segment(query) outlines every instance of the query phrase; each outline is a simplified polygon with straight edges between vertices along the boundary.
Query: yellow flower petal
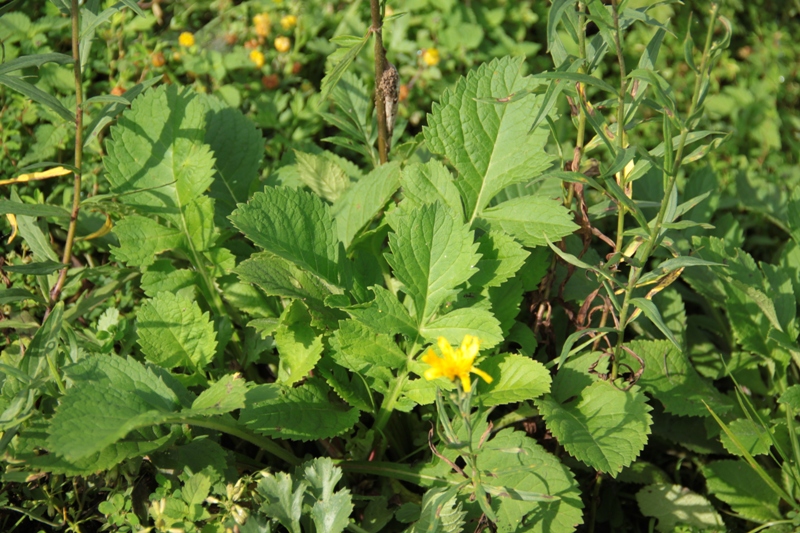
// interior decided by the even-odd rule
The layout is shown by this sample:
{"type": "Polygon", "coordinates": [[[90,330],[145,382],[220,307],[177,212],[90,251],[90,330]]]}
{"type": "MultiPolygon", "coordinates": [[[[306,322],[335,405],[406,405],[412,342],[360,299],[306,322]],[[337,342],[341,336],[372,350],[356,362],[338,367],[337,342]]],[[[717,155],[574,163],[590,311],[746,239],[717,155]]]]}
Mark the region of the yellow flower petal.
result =
{"type": "Polygon", "coordinates": [[[486,381],[486,383],[492,383],[493,379],[490,375],[483,371],[477,368],[473,367],[471,370],[472,373],[474,373],[486,381]]]}
{"type": "Polygon", "coordinates": [[[192,33],[188,32],[182,32],[179,36],[178,41],[181,46],[186,47],[192,47],[195,43],[195,39],[192,33]]]}

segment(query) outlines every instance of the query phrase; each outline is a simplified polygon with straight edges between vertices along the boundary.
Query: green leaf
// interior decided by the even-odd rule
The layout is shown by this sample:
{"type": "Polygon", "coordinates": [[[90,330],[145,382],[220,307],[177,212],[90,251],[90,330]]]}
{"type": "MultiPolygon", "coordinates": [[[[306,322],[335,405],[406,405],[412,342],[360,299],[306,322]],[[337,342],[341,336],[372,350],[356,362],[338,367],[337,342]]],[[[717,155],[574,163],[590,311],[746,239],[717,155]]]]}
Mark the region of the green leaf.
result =
{"type": "Polygon", "coordinates": [[[134,100],[131,108],[125,111],[115,126],[111,128],[111,139],[106,145],[108,154],[104,159],[106,174],[113,192],[119,195],[120,201],[134,208],[142,214],[157,215],[174,223],[187,237],[198,230],[190,226],[185,219],[185,208],[205,192],[213,181],[213,155],[204,141],[207,107],[205,100],[189,89],[179,90],[176,86],[162,87],[148,91],[134,100]]]}
{"type": "Polygon", "coordinates": [[[585,84],[594,86],[611,94],[615,94],[618,93],[618,89],[610,85],[606,82],[599,78],[585,74],[581,74],[576,72],[568,72],[543,72],[530,76],[535,79],[567,80],[576,82],[580,82],[585,84]]]}
{"type": "Polygon", "coordinates": [[[240,413],[240,422],[265,435],[294,440],[313,440],[334,437],[350,429],[358,419],[358,409],[339,406],[329,400],[327,387],[318,378],[309,378],[302,386],[295,388],[284,387],[277,384],[260,385],[247,392],[247,405],[240,413]]]}
{"type": "Polygon", "coordinates": [[[4,265],[3,269],[8,272],[17,273],[28,275],[44,275],[53,273],[63,269],[67,266],[57,261],[47,260],[20,265],[4,265]]]}
{"type": "Polygon", "coordinates": [[[185,367],[197,371],[201,370],[210,363],[214,356],[217,344],[214,328],[207,312],[203,313],[196,301],[181,298],[170,293],[162,292],[142,305],[137,316],[138,341],[145,356],[150,361],[165,368],[185,367]]]}
{"type": "MultiPolygon", "coordinates": [[[[739,442],[750,455],[763,455],[769,453],[772,442],[769,429],[762,426],[753,420],[746,418],[741,418],[732,421],[727,425],[731,432],[735,435],[739,442]]],[[[720,439],[722,444],[729,453],[739,456],[743,455],[742,450],[728,437],[727,433],[723,433],[720,439]]]]}
{"type": "Polygon", "coordinates": [[[523,58],[504,57],[482,65],[457,82],[454,88],[445,90],[439,102],[434,104],[423,133],[431,151],[446,157],[458,172],[459,178],[455,183],[463,198],[469,222],[479,216],[494,196],[509,185],[528,181],[547,168],[552,160],[543,150],[548,134],[543,127],[528,135],[528,129],[540,107],[540,98],[528,97],[506,105],[496,105],[477,100],[488,98],[505,98],[518,92],[532,89],[537,84],[530,77],[522,77],[523,58]]]}
{"type": "Polygon", "coordinates": [[[275,518],[292,533],[303,533],[299,521],[302,515],[302,509],[306,485],[306,481],[293,481],[291,476],[283,471],[274,475],[268,474],[258,483],[257,490],[264,499],[260,511],[269,517],[275,518]]]}
{"type": "Polygon", "coordinates": [[[48,449],[70,461],[80,459],[100,451],[122,439],[135,429],[151,425],[171,416],[182,406],[175,392],[155,373],[134,360],[108,355],[84,358],[81,362],[66,369],[67,374],[75,384],[62,399],[52,419],[49,430],[48,449]]]}
{"type": "Polygon", "coordinates": [[[485,209],[476,224],[490,230],[502,230],[519,240],[523,245],[532,247],[547,245],[545,235],[551,240],[557,240],[576,231],[579,227],[572,221],[572,217],[568,210],[561,204],[551,199],[538,196],[525,196],[504,202],[495,207],[485,209]]]}
{"type": "Polygon", "coordinates": [[[116,260],[123,262],[130,266],[148,266],[154,263],[157,255],[163,252],[179,248],[185,244],[184,233],[179,228],[164,226],[152,219],[138,215],[131,215],[120,220],[114,227],[114,232],[119,242],[119,247],[111,246],[111,250],[116,260]]]}
{"type": "Polygon", "coordinates": [[[268,187],[262,192],[256,193],[247,204],[241,205],[231,214],[230,218],[234,225],[255,243],[270,252],[294,263],[301,268],[308,270],[334,285],[338,283],[338,261],[339,245],[329,207],[317,196],[300,190],[295,190],[283,187],[268,187]]]}
{"type": "Polygon", "coordinates": [[[239,373],[224,376],[210,387],[202,392],[192,404],[191,410],[197,412],[203,412],[210,415],[215,414],[224,414],[244,407],[245,403],[245,395],[247,391],[247,385],[239,373]]]}
{"type": "Polygon", "coordinates": [[[354,318],[379,333],[400,333],[410,338],[414,337],[418,330],[416,325],[406,309],[390,291],[380,286],[373,286],[369,288],[375,295],[375,299],[369,303],[345,308],[343,309],[354,318]]]}
{"type": "Polygon", "coordinates": [[[481,472],[484,483],[500,488],[521,492],[552,496],[551,501],[527,501],[521,498],[507,497],[492,497],[491,506],[498,518],[498,531],[505,533],[515,532],[524,521],[524,531],[534,533],[571,533],[583,522],[580,490],[572,474],[562,462],[548,453],[534,440],[509,428],[500,431],[481,448],[477,456],[477,464],[481,472]]]}
{"type": "Polygon", "coordinates": [[[785,390],[781,395],[779,399],[779,403],[785,404],[795,410],[800,410],[800,385],[792,385],[785,390]]]}
{"type": "Polygon", "coordinates": [[[641,489],[636,495],[640,510],[646,516],[658,518],[657,530],[661,532],[671,532],[677,524],[687,524],[701,529],[712,528],[716,531],[725,531],[722,519],[708,500],[702,496],[679,485],[650,485],[641,489]]]}
{"type": "Polygon", "coordinates": [[[0,74],[5,74],[26,68],[33,67],[38,68],[47,63],[56,63],[62,65],[73,63],[72,57],[64,54],[56,53],[42,53],[22,56],[3,62],[0,66],[0,74]]]}
{"type": "Polygon", "coordinates": [[[339,36],[339,38],[347,38],[346,43],[342,41],[342,48],[334,52],[341,58],[335,66],[327,72],[321,83],[320,105],[324,104],[328,97],[350,65],[357,57],[368,41],[371,34],[369,32],[362,38],[347,36],[339,36]]]}
{"type": "Polygon", "coordinates": [[[645,396],[636,385],[625,393],[606,381],[597,381],[583,390],[575,401],[561,405],[548,395],[536,401],[548,428],[570,454],[592,467],[616,477],[623,467],[632,464],[646,444],[652,422],[645,396]]]}
{"type": "Polygon", "coordinates": [[[441,163],[435,160],[431,160],[424,164],[415,163],[408,166],[403,169],[401,181],[405,201],[416,207],[430,203],[439,202],[449,207],[463,219],[464,210],[460,194],[449,170],[441,163]]]}
{"type": "Polygon", "coordinates": [[[651,341],[636,340],[628,344],[629,348],[643,360],[645,370],[637,384],[663,404],[665,412],[681,416],[710,416],[706,404],[719,413],[730,411],[732,407],[731,402],[703,379],[695,370],[684,351],[678,349],[667,340],[651,341]]]}
{"type": "Polygon", "coordinates": [[[504,232],[493,231],[482,235],[478,240],[478,253],[482,256],[477,264],[478,272],[470,278],[470,285],[481,287],[498,287],[517,273],[531,253],[522,248],[519,243],[504,232]]]}
{"type": "Polygon", "coordinates": [[[480,368],[494,378],[493,382],[487,385],[481,384],[480,399],[484,406],[502,405],[530,400],[550,391],[551,378],[548,370],[540,363],[530,358],[515,354],[506,353],[486,358],[479,364],[480,368]]]}
{"type": "Polygon", "coordinates": [[[681,344],[677,340],[672,332],[664,322],[658,309],[652,301],[644,298],[633,298],[629,300],[636,307],[641,310],[646,317],[657,327],[678,350],[682,350],[681,344]]]}
{"type": "Polygon", "coordinates": [[[420,329],[420,333],[431,342],[436,342],[439,337],[444,337],[453,345],[460,345],[465,335],[472,335],[480,338],[481,348],[491,348],[502,342],[503,338],[499,322],[489,310],[472,307],[456,309],[431,321],[420,329]]]}
{"type": "Polygon", "coordinates": [[[35,86],[17,77],[8,75],[0,74],[0,84],[4,85],[15,91],[19,92],[28,98],[51,109],[68,122],[75,123],[75,114],[67,109],[58,99],[35,86]]]}
{"type": "Polygon", "coordinates": [[[311,510],[311,516],[317,531],[321,533],[341,533],[349,523],[349,517],[353,510],[353,506],[350,491],[346,489],[334,492],[336,485],[342,476],[342,469],[334,465],[330,458],[317,458],[308,465],[304,471],[306,479],[309,483],[309,490],[317,500],[311,510]]]}
{"type": "Polygon", "coordinates": [[[215,158],[215,173],[208,195],[215,200],[216,216],[220,219],[226,220],[228,215],[235,209],[237,204],[246,202],[249,196],[251,186],[258,177],[264,150],[264,140],[260,129],[237,109],[227,107],[218,98],[208,97],[209,110],[206,115],[206,125],[204,142],[210,146],[215,158]]]}
{"type": "Polygon", "coordinates": [[[12,201],[4,198],[0,198],[0,215],[4,215],[8,213],[36,217],[46,217],[69,218],[71,213],[64,208],[52,205],[42,204],[30,204],[12,201]]]}
{"type": "Polygon", "coordinates": [[[181,496],[188,505],[199,505],[203,503],[208,496],[211,488],[211,481],[209,477],[202,473],[195,473],[185,482],[181,490],[181,496]]]}
{"type": "Polygon", "coordinates": [[[311,326],[311,317],[306,309],[300,301],[295,300],[292,304],[285,309],[281,318],[281,322],[274,335],[280,358],[277,382],[287,385],[291,385],[306,377],[320,359],[323,347],[321,335],[317,335],[311,326]]]}
{"type": "Polygon", "coordinates": [[[782,515],[779,509],[780,498],[744,460],[724,460],[712,462],[703,468],[708,491],[724,502],[730,505],[732,509],[744,518],[759,522],[765,522],[782,519],[782,515]]]}
{"type": "Polygon", "coordinates": [[[305,153],[294,149],[298,179],[317,195],[333,204],[351,184],[350,180],[346,173],[332,158],[326,157],[322,154],[305,153]]]}
{"type": "Polygon", "coordinates": [[[344,244],[348,248],[355,237],[385,206],[399,187],[400,177],[400,166],[396,163],[389,163],[380,166],[362,178],[345,192],[334,204],[332,209],[335,218],[338,237],[344,244]]]}
{"type": "Polygon", "coordinates": [[[473,243],[473,232],[469,231],[469,227],[456,218],[453,212],[439,202],[408,210],[395,210],[388,221],[394,232],[389,234],[389,244],[392,254],[387,254],[386,258],[398,280],[403,284],[403,291],[412,299],[417,324],[425,324],[443,302],[452,294],[455,287],[467,281],[475,271],[474,267],[479,257],[476,253],[478,245],[473,243]]]}
{"type": "Polygon", "coordinates": [[[339,322],[340,326],[335,335],[339,343],[339,348],[335,358],[339,364],[356,372],[363,373],[373,366],[384,368],[395,369],[402,367],[406,362],[406,356],[389,335],[377,333],[353,319],[339,322]]]}
{"type": "Polygon", "coordinates": [[[442,487],[435,487],[427,491],[423,496],[419,518],[408,531],[412,533],[434,533],[440,531],[447,533],[455,533],[464,531],[465,516],[467,512],[462,509],[462,503],[457,500],[457,492],[452,488],[448,490],[442,487]]]}

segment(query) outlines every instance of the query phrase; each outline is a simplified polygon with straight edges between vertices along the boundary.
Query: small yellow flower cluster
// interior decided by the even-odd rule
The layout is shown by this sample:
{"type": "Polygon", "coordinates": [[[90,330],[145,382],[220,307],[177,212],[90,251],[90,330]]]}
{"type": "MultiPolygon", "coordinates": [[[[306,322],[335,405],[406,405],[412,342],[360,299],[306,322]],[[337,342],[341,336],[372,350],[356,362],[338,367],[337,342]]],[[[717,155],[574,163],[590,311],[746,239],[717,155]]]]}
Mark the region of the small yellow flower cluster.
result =
{"type": "Polygon", "coordinates": [[[193,34],[189,32],[182,32],[179,36],[178,41],[180,46],[185,47],[192,47],[195,43],[195,39],[193,34]]]}
{"type": "Polygon", "coordinates": [[[271,30],[271,20],[268,13],[261,13],[253,16],[253,23],[256,35],[260,37],[266,37],[270,34],[271,30]]]}
{"type": "Polygon", "coordinates": [[[283,29],[288,31],[292,29],[296,26],[297,22],[297,17],[294,15],[287,15],[281,18],[280,23],[283,29]]]}
{"type": "Polygon", "coordinates": [[[291,42],[289,38],[284,36],[280,36],[275,38],[274,44],[275,48],[278,52],[283,53],[288,52],[291,46],[291,42]]]}
{"type": "Polygon", "coordinates": [[[471,392],[470,372],[482,377],[488,384],[492,382],[493,378],[483,371],[473,366],[474,361],[480,350],[480,343],[479,338],[466,334],[460,347],[454,350],[447,340],[443,337],[439,337],[437,343],[443,357],[439,357],[431,348],[423,356],[421,360],[431,366],[424,374],[425,379],[433,380],[443,376],[453,381],[460,379],[464,392],[471,392]]]}
{"type": "Polygon", "coordinates": [[[263,67],[265,63],[265,58],[264,54],[260,51],[255,49],[250,52],[249,57],[251,61],[255,64],[257,68],[263,67]]]}
{"type": "Polygon", "coordinates": [[[429,66],[436,66],[440,61],[440,54],[437,48],[429,48],[425,50],[422,56],[424,63],[429,66]]]}

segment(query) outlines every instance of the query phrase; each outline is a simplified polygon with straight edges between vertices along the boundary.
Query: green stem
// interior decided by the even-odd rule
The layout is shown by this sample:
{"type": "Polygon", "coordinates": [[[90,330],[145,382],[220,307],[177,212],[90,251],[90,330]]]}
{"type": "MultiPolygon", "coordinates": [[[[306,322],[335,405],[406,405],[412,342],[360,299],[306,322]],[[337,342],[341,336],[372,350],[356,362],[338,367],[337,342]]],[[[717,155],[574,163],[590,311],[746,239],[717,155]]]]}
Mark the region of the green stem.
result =
{"type": "Polygon", "coordinates": [[[83,140],[83,99],[82,78],[80,54],[80,11],[79,0],[71,0],[71,29],[74,83],[76,94],[75,131],[74,163],[75,169],[73,187],[73,199],[66,241],[62,257],[62,264],[66,265],[60,272],[56,283],[50,293],[50,302],[51,306],[57,302],[61,295],[69,266],[72,260],[72,251],[74,244],[81,199],[82,162],[83,140]]]}
{"type": "MultiPolygon", "coordinates": [[[[620,74],[620,89],[618,97],[617,122],[617,145],[620,151],[625,148],[625,137],[624,128],[626,84],[626,71],[622,45],[621,32],[619,22],[619,0],[613,0],[612,5],[613,9],[614,33],[614,37],[620,74]]],[[[619,202],[618,207],[618,216],[616,246],[616,251],[621,251],[623,246],[624,220],[626,210],[623,204],[619,202]]],[[[624,178],[624,173],[621,173],[622,178],[619,184],[624,193],[626,184],[624,178]]]]}
{"type": "Polygon", "coordinates": [[[218,419],[194,418],[176,418],[165,421],[165,423],[172,424],[185,424],[219,431],[242,439],[253,444],[293,466],[299,465],[303,462],[287,450],[283,448],[270,439],[256,434],[239,426],[228,423],[218,419]]]}
{"type": "Polygon", "coordinates": [[[391,415],[408,379],[409,373],[409,366],[419,348],[419,338],[416,338],[407,353],[407,359],[405,367],[398,375],[395,379],[392,388],[385,397],[377,414],[373,429],[381,435],[391,415]]]}
{"type": "MultiPolygon", "coordinates": [[[[674,162],[656,220],[651,228],[649,238],[644,244],[639,257],[639,264],[645,265],[661,239],[664,218],[666,214],[669,198],[675,185],[682,161],[682,157],[689,128],[684,124],[680,137],[674,162]]],[[[617,340],[614,363],[612,365],[611,379],[617,379],[617,362],[622,354],[622,346],[624,342],[624,333],[629,314],[630,298],[643,270],[643,269],[631,266],[623,302],[620,312],[620,332],[617,340]]],[[[687,117],[691,117],[695,113],[699,99],[702,82],[708,63],[709,55],[718,8],[718,4],[713,4],[711,14],[712,20],[707,32],[702,60],[695,83],[692,99],[687,117]]],[[[665,144],[673,141],[670,139],[664,139],[665,144]]]]}

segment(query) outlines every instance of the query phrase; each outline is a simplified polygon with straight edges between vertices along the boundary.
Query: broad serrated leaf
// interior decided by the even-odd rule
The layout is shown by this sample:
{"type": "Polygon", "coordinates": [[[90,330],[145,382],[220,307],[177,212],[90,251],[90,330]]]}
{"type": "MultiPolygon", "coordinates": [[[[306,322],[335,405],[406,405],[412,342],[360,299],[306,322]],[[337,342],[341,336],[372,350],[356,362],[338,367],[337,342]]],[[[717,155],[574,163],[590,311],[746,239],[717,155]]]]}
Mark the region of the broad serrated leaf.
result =
{"type": "Polygon", "coordinates": [[[394,232],[389,234],[389,243],[392,253],[385,256],[396,276],[403,285],[403,290],[413,300],[416,320],[419,325],[425,324],[438,308],[452,293],[454,288],[468,280],[475,271],[474,266],[479,258],[476,252],[478,245],[473,243],[473,233],[468,226],[455,218],[455,214],[440,202],[408,210],[396,210],[388,220],[394,232]]]}
{"type": "Polygon", "coordinates": [[[555,497],[548,501],[528,501],[524,499],[511,497],[493,497],[491,505],[498,518],[497,526],[499,532],[508,533],[520,530],[520,524],[524,523],[524,531],[535,533],[571,533],[583,522],[582,513],[583,506],[578,485],[569,469],[532,439],[511,429],[504,429],[498,433],[482,447],[477,457],[477,466],[489,475],[482,475],[483,482],[499,489],[506,488],[514,491],[555,497]]]}
{"type": "Polygon", "coordinates": [[[416,163],[403,168],[401,182],[405,201],[414,206],[420,206],[438,201],[449,207],[463,219],[464,213],[461,197],[450,172],[443,164],[435,160],[431,160],[424,164],[416,163]]]}
{"type": "Polygon", "coordinates": [[[431,321],[425,326],[420,329],[420,333],[431,342],[436,342],[439,337],[444,337],[453,345],[460,345],[466,334],[479,337],[482,348],[490,348],[495,346],[503,340],[500,324],[491,312],[485,309],[472,307],[456,309],[431,321]]]}
{"type": "Polygon", "coordinates": [[[348,408],[331,403],[328,394],[328,390],[324,383],[315,378],[310,378],[302,386],[295,388],[287,388],[276,384],[260,385],[247,392],[247,406],[241,411],[239,421],[256,431],[268,436],[296,440],[311,440],[334,437],[350,429],[358,419],[359,410],[352,408],[348,408]]]}
{"type": "Polygon", "coordinates": [[[539,196],[525,196],[503,202],[497,206],[483,210],[476,224],[489,230],[500,230],[513,236],[524,245],[530,247],[546,245],[549,238],[552,243],[576,231],[578,227],[572,220],[572,216],[562,204],[551,199],[539,196]]]}
{"type": "Polygon", "coordinates": [[[222,481],[228,469],[228,452],[217,443],[209,438],[200,437],[184,445],[174,446],[164,451],[152,455],[150,459],[156,467],[170,469],[179,473],[185,471],[198,472],[203,471],[211,476],[213,482],[222,481]]]}
{"type": "Polygon", "coordinates": [[[183,233],[180,228],[164,226],[152,219],[138,215],[131,215],[120,220],[114,227],[114,232],[119,242],[119,247],[114,246],[110,247],[115,259],[128,265],[141,267],[150,265],[154,263],[157,255],[163,252],[181,247],[185,242],[183,233]]]}
{"type": "Polygon", "coordinates": [[[335,335],[338,341],[338,349],[334,358],[339,364],[356,372],[362,373],[368,371],[371,366],[393,369],[399,368],[406,363],[406,356],[389,335],[377,333],[359,322],[351,319],[346,321],[341,321],[335,335]]]}
{"type": "Polygon", "coordinates": [[[204,141],[207,106],[203,98],[188,89],[180,90],[175,86],[163,86],[146,92],[134,100],[130,109],[126,110],[115,126],[111,128],[111,139],[106,145],[108,154],[104,159],[106,174],[113,192],[119,195],[120,201],[135,208],[141,213],[161,216],[173,222],[187,234],[191,232],[184,219],[184,209],[210,186],[213,180],[213,154],[204,141]]]}
{"type": "Polygon", "coordinates": [[[685,353],[666,340],[654,341],[645,341],[637,340],[628,344],[629,348],[644,361],[644,371],[637,384],[663,404],[666,412],[681,416],[710,416],[707,405],[718,413],[728,412],[732,408],[730,401],[704,380],[694,369],[685,353]]]}
{"type": "Polygon", "coordinates": [[[462,508],[462,503],[457,501],[457,494],[455,490],[437,487],[428,490],[423,496],[418,520],[407,532],[412,533],[434,533],[440,531],[444,533],[454,533],[463,531],[464,519],[467,513],[462,508]]]}
{"type": "Polygon", "coordinates": [[[779,507],[780,498],[745,461],[725,460],[712,462],[703,468],[708,491],[724,502],[730,505],[732,509],[743,517],[750,520],[767,522],[773,520],[780,520],[782,516],[779,507]]]}
{"type": "Polygon", "coordinates": [[[779,403],[785,404],[795,410],[800,410],[800,385],[792,385],[785,390],[781,395],[779,399],[779,403]]]}
{"type": "Polygon", "coordinates": [[[285,187],[268,187],[262,192],[256,193],[247,204],[241,205],[231,214],[230,218],[235,226],[260,247],[293,263],[302,268],[310,271],[332,284],[336,285],[339,281],[338,266],[339,242],[335,234],[334,224],[329,209],[318,196],[299,190],[290,189],[285,187]]]}
{"type": "Polygon", "coordinates": [[[477,241],[479,245],[478,252],[481,256],[477,264],[478,272],[470,278],[470,285],[481,287],[498,287],[515,274],[525,262],[530,253],[522,248],[520,244],[504,232],[493,231],[483,234],[477,241]]]}
{"type": "Polygon", "coordinates": [[[244,116],[238,109],[228,108],[219,99],[208,97],[209,110],[206,115],[206,127],[204,141],[210,146],[215,158],[215,173],[208,195],[215,200],[216,215],[219,219],[226,220],[228,215],[235,209],[237,204],[247,202],[251,185],[257,177],[264,151],[264,140],[261,132],[250,119],[244,116]]]}
{"type": "Polygon", "coordinates": [[[137,318],[138,341],[145,356],[148,360],[165,368],[185,367],[197,371],[201,370],[212,360],[216,350],[216,333],[207,313],[203,313],[196,301],[185,299],[164,291],[143,304],[138,313],[137,318]]]}
{"type": "Polygon", "coordinates": [[[181,496],[188,505],[198,505],[202,504],[209,494],[211,487],[211,481],[209,477],[203,473],[195,473],[184,483],[181,492],[181,496]]]}
{"type": "Polygon", "coordinates": [[[168,260],[156,260],[153,264],[146,269],[142,274],[141,283],[141,287],[147,297],[153,298],[160,292],[168,292],[185,297],[193,298],[196,290],[200,283],[197,272],[189,269],[178,269],[168,260]]]}
{"type": "MultiPolygon", "coordinates": [[[[755,421],[747,418],[740,418],[728,423],[728,427],[739,442],[750,455],[763,455],[769,453],[772,442],[769,429],[762,426],[755,421]]],[[[720,437],[721,442],[727,451],[734,455],[741,456],[743,455],[742,451],[724,431],[720,437]]]]}
{"type": "Polygon", "coordinates": [[[350,524],[349,517],[353,510],[353,506],[351,496],[349,490],[342,490],[332,495],[330,498],[319,500],[314,504],[311,510],[311,516],[315,526],[315,530],[320,533],[341,533],[350,524]]]}
{"type": "Polygon", "coordinates": [[[299,180],[317,195],[332,203],[336,201],[348,188],[351,184],[350,179],[342,168],[338,165],[334,159],[327,157],[323,154],[306,153],[295,150],[297,174],[299,180]]]}
{"type": "Polygon", "coordinates": [[[344,243],[345,247],[349,247],[354,238],[378,213],[388,202],[399,186],[400,176],[400,166],[396,163],[390,163],[380,166],[362,178],[339,198],[332,208],[336,223],[338,238],[344,243]]]}
{"type": "Polygon", "coordinates": [[[366,304],[344,308],[344,310],[354,318],[379,333],[393,334],[400,333],[412,339],[417,333],[417,326],[405,308],[390,291],[380,286],[373,286],[369,288],[375,295],[375,299],[366,304]]]}
{"type": "Polygon", "coordinates": [[[530,180],[549,166],[551,158],[543,149],[548,134],[543,127],[528,135],[528,131],[540,106],[539,100],[531,96],[506,104],[487,103],[485,99],[505,99],[517,93],[531,90],[537,83],[531,78],[522,76],[523,58],[505,57],[480,66],[458,81],[453,89],[446,90],[438,103],[434,104],[423,132],[431,151],[446,157],[459,173],[459,179],[455,182],[464,201],[467,218],[470,222],[478,216],[495,195],[508,186],[530,180]]]}
{"type": "Polygon", "coordinates": [[[562,405],[547,396],[536,401],[548,428],[570,454],[592,467],[613,477],[636,459],[646,443],[652,421],[644,394],[635,386],[625,393],[606,381],[597,381],[583,390],[575,401],[562,405]]]}
{"type": "Polygon", "coordinates": [[[113,356],[96,356],[88,358],[66,369],[67,375],[76,383],[61,400],[48,430],[48,449],[70,461],[77,460],[101,451],[123,438],[134,429],[161,422],[164,418],[174,415],[181,408],[181,402],[175,392],[155,373],[134,360],[113,356]]]}
{"type": "Polygon", "coordinates": [[[210,387],[202,392],[193,403],[191,407],[192,412],[202,412],[210,415],[227,413],[244,407],[245,403],[245,395],[247,391],[247,384],[238,373],[224,376],[210,387]]]}
{"type": "Polygon", "coordinates": [[[277,382],[287,385],[291,385],[306,377],[320,359],[323,347],[322,336],[317,334],[311,326],[311,316],[300,301],[295,300],[291,305],[286,308],[281,318],[281,322],[274,334],[275,342],[279,352],[280,360],[277,382]]]}
{"type": "Polygon", "coordinates": [[[725,531],[722,519],[708,500],[702,496],[679,485],[649,485],[640,490],[636,495],[640,510],[646,516],[658,518],[657,530],[663,532],[671,532],[677,524],[687,524],[705,530],[710,528],[714,531],[725,531]]]}
{"type": "Polygon", "coordinates": [[[530,358],[519,355],[505,353],[486,358],[480,364],[481,369],[494,378],[492,384],[481,384],[480,400],[485,406],[489,406],[520,402],[530,400],[550,391],[551,378],[549,372],[541,363],[530,358]]]}

